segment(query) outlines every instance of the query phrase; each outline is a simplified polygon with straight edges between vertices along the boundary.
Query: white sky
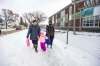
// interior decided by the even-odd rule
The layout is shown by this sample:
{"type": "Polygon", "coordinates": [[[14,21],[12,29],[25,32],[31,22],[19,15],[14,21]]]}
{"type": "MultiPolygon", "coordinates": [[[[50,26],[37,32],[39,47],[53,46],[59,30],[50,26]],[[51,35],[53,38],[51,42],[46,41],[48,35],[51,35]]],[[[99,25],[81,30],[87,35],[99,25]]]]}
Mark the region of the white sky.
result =
{"type": "Polygon", "coordinates": [[[63,8],[70,3],[71,3],[71,0],[0,0],[0,9],[4,8],[11,9],[14,11],[19,13],[20,14],[24,13],[25,12],[30,12],[36,10],[34,11],[38,10],[43,11],[48,17],[55,13],[59,10],[63,8]]]}

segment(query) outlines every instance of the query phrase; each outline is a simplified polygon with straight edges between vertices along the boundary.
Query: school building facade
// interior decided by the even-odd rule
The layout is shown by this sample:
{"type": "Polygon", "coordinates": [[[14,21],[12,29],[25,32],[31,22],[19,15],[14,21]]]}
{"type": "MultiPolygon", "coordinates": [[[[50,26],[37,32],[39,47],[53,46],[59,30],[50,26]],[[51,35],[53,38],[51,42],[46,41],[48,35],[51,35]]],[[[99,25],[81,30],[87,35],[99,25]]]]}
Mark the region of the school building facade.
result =
{"type": "Polygon", "coordinates": [[[66,28],[64,29],[69,28],[70,30],[74,30],[74,29],[78,31],[100,31],[100,11],[99,13],[100,9],[100,0],[76,0],[78,1],[75,0],[73,4],[73,2],[62,9],[56,13],[49,17],[49,23],[52,23],[55,27],[56,28],[66,28]]]}

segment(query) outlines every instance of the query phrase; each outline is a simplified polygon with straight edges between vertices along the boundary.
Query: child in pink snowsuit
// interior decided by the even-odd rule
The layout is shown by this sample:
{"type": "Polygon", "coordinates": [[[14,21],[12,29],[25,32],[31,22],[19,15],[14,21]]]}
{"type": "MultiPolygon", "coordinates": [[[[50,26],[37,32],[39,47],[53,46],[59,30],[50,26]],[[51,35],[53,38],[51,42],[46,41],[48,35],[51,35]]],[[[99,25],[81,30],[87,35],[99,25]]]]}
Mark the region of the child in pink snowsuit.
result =
{"type": "Polygon", "coordinates": [[[41,32],[39,40],[40,40],[40,46],[43,51],[46,51],[46,40],[45,42],[46,37],[44,33],[45,32],[41,32]]]}

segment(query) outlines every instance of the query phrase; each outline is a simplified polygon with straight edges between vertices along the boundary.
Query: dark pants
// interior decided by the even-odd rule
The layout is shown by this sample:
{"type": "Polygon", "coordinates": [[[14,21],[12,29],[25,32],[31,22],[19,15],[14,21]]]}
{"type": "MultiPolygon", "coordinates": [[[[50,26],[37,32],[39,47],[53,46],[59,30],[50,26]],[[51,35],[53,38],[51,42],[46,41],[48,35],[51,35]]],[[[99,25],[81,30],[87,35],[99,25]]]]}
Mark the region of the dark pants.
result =
{"type": "Polygon", "coordinates": [[[45,42],[40,42],[41,48],[43,51],[47,51],[46,50],[45,42]]]}
{"type": "Polygon", "coordinates": [[[49,39],[50,40],[49,44],[46,45],[49,45],[51,46],[52,49],[52,47],[54,36],[50,36],[49,39]]]}
{"type": "Polygon", "coordinates": [[[33,46],[35,49],[36,52],[37,50],[38,44],[38,40],[32,40],[33,46]]]}
{"type": "Polygon", "coordinates": [[[54,37],[55,36],[50,36],[50,44],[52,45],[54,37]]]}

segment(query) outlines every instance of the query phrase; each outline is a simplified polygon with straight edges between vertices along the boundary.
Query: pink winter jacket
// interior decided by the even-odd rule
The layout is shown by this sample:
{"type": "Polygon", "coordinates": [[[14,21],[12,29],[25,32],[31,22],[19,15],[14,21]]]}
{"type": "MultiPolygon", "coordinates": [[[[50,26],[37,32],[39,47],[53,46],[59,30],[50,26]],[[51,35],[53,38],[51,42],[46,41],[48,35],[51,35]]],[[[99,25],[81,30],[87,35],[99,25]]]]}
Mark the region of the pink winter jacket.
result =
{"type": "Polygon", "coordinates": [[[46,39],[45,35],[40,35],[39,41],[41,42],[45,42],[45,37],[46,39]]]}

